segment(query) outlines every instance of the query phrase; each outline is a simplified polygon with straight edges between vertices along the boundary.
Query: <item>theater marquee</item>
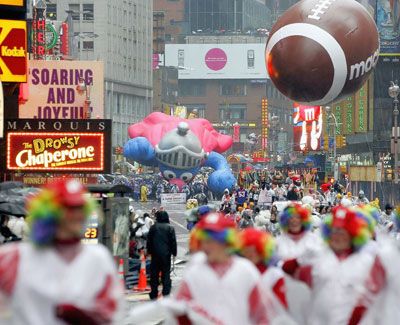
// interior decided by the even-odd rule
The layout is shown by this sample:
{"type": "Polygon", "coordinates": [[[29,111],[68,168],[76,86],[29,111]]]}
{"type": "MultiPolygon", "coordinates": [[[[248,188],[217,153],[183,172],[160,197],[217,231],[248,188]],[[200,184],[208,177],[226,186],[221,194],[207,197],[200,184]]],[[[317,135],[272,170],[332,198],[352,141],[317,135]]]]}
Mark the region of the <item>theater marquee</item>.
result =
{"type": "Polygon", "coordinates": [[[43,172],[56,172],[103,173],[109,171],[110,159],[110,154],[111,122],[108,120],[73,120],[63,123],[52,120],[19,120],[9,121],[6,121],[7,157],[7,163],[6,167],[10,171],[43,172]]]}

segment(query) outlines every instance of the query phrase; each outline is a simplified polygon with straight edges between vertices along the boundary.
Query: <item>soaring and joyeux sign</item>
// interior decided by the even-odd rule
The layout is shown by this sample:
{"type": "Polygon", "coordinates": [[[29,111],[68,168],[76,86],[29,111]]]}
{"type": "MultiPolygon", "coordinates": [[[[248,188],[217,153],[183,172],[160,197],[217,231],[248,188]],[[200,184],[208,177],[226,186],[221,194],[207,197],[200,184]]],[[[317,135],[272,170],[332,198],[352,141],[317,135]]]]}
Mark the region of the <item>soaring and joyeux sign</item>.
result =
{"type": "Polygon", "coordinates": [[[26,82],[27,76],[27,42],[26,23],[25,21],[11,20],[0,20],[0,79],[4,82],[26,82]]]}
{"type": "Polygon", "coordinates": [[[77,87],[81,78],[90,89],[90,109],[92,118],[102,118],[104,114],[104,79],[103,62],[97,61],[59,61],[29,60],[29,75],[28,80],[30,97],[26,102],[19,107],[19,118],[57,119],[79,119],[84,117],[86,93],[79,93],[77,87]]]}
{"type": "Polygon", "coordinates": [[[7,169],[11,171],[30,171],[45,172],[49,171],[58,172],[80,172],[101,173],[109,170],[110,139],[111,135],[111,120],[72,120],[68,122],[64,121],[42,120],[6,120],[7,157],[7,169]]]}

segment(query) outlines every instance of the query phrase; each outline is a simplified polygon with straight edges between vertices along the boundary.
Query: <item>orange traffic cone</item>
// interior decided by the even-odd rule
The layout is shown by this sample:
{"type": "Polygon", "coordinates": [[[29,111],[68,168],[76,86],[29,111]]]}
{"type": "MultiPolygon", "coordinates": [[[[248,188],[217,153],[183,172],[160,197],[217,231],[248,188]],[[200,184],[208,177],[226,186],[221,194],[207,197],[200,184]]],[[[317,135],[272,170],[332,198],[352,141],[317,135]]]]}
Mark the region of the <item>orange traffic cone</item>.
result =
{"type": "Polygon", "coordinates": [[[124,271],[124,262],[122,258],[121,257],[119,261],[118,272],[118,276],[124,288],[125,288],[124,271]]]}
{"type": "Polygon", "coordinates": [[[134,286],[134,291],[139,292],[145,292],[150,291],[150,289],[147,285],[146,266],[146,258],[143,252],[141,254],[141,263],[139,275],[138,285],[136,286],[134,286]]]}

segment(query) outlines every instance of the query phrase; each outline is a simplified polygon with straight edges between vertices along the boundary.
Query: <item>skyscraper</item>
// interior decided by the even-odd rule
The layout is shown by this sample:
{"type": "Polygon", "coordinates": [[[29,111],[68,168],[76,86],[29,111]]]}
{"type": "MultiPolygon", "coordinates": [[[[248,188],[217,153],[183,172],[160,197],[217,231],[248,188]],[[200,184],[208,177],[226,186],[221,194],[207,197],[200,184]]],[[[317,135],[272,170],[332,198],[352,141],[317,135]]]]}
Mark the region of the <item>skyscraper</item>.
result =
{"type": "Polygon", "coordinates": [[[64,20],[68,15],[72,16],[73,28],[72,42],[74,46],[76,59],[85,60],[99,60],[104,62],[105,80],[105,118],[113,118],[113,146],[123,145],[127,138],[127,129],[129,125],[142,119],[151,111],[152,101],[152,67],[151,63],[152,53],[152,26],[153,8],[152,1],[146,0],[126,0],[122,1],[92,0],[52,0],[47,2],[52,5],[52,11],[56,5],[57,19],[64,20]]]}

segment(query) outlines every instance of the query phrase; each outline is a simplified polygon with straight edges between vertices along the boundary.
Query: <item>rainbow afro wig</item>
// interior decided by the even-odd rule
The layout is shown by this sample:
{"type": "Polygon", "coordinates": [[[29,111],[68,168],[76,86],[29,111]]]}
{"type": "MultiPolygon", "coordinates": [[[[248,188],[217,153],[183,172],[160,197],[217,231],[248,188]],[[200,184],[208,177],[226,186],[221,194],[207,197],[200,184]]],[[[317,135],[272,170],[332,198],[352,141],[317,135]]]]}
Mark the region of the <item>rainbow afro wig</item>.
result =
{"type": "Polygon", "coordinates": [[[370,226],[369,225],[366,217],[359,214],[356,209],[352,209],[340,206],[333,208],[331,215],[327,216],[322,226],[322,236],[325,241],[329,243],[331,236],[333,228],[340,228],[344,229],[348,232],[351,237],[352,241],[352,246],[354,250],[357,250],[364,246],[371,238],[370,226]]]}
{"type": "Polygon", "coordinates": [[[295,217],[293,216],[298,216],[301,218],[303,231],[307,231],[310,230],[311,226],[311,213],[309,209],[297,203],[291,203],[282,211],[279,217],[279,222],[282,230],[286,232],[288,232],[288,225],[290,218],[295,217]]]}
{"type": "Polygon", "coordinates": [[[366,205],[360,205],[356,206],[353,208],[358,217],[359,217],[363,219],[367,222],[369,231],[370,231],[372,237],[373,235],[374,237],[376,225],[378,224],[378,223],[380,216],[379,210],[374,207],[373,205],[368,204],[366,205]]]}
{"type": "Polygon", "coordinates": [[[272,264],[275,260],[276,242],[273,236],[266,232],[253,228],[247,228],[239,233],[239,246],[240,244],[239,251],[240,251],[247,247],[254,247],[261,258],[262,256],[263,262],[267,265],[272,264]]]}
{"type": "Polygon", "coordinates": [[[394,210],[394,220],[393,220],[395,224],[397,231],[400,231],[400,206],[397,206],[394,210]]]}
{"type": "Polygon", "coordinates": [[[30,227],[31,239],[34,243],[40,246],[50,245],[54,242],[57,228],[61,219],[64,218],[64,208],[69,207],[81,207],[84,211],[85,216],[89,216],[94,211],[95,207],[94,201],[90,198],[85,189],[79,182],[73,179],[67,179],[54,182],[46,186],[36,195],[31,198],[27,203],[27,222],[30,227]]]}
{"type": "Polygon", "coordinates": [[[213,240],[225,245],[233,252],[237,251],[239,244],[236,227],[234,222],[227,218],[222,214],[213,212],[209,214],[201,219],[196,225],[193,229],[190,236],[190,250],[193,252],[199,251],[201,241],[208,240],[213,240]]]}

